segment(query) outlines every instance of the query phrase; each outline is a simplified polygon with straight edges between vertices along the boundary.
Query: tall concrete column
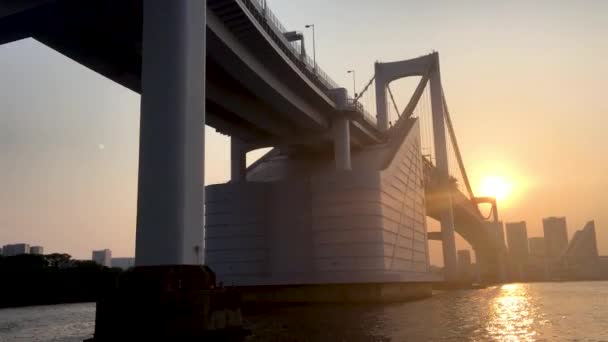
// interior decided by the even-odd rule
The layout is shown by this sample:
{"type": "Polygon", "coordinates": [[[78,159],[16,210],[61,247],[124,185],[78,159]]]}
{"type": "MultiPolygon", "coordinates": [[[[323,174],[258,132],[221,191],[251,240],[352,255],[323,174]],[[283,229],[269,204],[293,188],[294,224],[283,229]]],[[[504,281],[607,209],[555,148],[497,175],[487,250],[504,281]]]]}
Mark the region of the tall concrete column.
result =
{"type": "Polygon", "coordinates": [[[183,265],[202,265],[203,222],[205,91],[205,55],[206,1],[174,0],[145,0],[143,8],[142,89],[141,108],[138,201],[136,239],[136,266],[183,265]]]}
{"type": "Polygon", "coordinates": [[[145,0],[143,5],[142,84],[138,197],[136,240],[136,267],[122,276],[115,286],[97,301],[94,340],[98,342],[126,340],[203,341],[208,316],[209,291],[213,286],[213,276],[202,267],[203,230],[205,73],[206,0],[145,0]]]}
{"type": "Polygon", "coordinates": [[[244,145],[242,141],[235,137],[231,137],[231,181],[235,182],[246,181],[246,150],[244,145]]]}
{"type": "Polygon", "coordinates": [[[351,160],[350,139],[350,124],[348,119],[344,117],[335,119],[332,125],[334,145],[334,157],[336,165],[336,169],[341,170],[352,170],[351,160]]]}
{"type": "Polygon", "coordinates": [[[439,64],[438,56],[435,52],[435,68],[432,72],[430,78],[430,85],[433,126],[436,166],[441,176],[441,210],[440,217],[445,276],[446,281],[456,281],[458,277],[457,268],[457,258],[455,242],[455,232],[451,193],[451,187],[449,175],[446,135],[444,116],[443,97],[439,64]]]}
{"type": "Polygon", "coordinates": [[[387,83],[382,73],[380,68],[380,64],[376,63],[375,66],[375,80],[376,102],[376,106],[378,129],[383,132],[387,131],[389,126],[387,100],[387,83]]]}

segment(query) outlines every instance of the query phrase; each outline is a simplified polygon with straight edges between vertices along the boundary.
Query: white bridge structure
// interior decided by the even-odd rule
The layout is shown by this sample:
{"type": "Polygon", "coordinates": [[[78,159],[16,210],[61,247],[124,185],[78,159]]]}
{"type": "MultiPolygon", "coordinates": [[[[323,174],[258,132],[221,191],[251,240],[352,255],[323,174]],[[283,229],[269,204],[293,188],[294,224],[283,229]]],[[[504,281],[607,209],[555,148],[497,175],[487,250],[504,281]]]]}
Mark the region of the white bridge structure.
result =
{"type": "Polygon", "coordinates": [[[30,37],[110,79],[141,94],[141,119],[136,247],[136,268],[159,271],[161,284],[170,274],[180,289],[192,279],[188,275],[205,261],[225,283],[244,286],[274,285],[365,284],[427,284],[438,280],[429,270],[428,239],[442,240],[445,267],[444,281],[457,281],[455,239],[456,232],[470,243],[482,268],[482,278],[489,282],[501,280],[504,249],[494,199],[475,197],[470,187],[441,82],[439,54],[434,53],[409,60],[375,64],[375,75],[360,93],[352,97],[307,56],[299,33],[285,29],[263,0],[0,0],[0,44],[30,37]],[[231,137],[231,182],[204,188],[204,128],[206,124],[231,137]],[[419,83],[405,108],[398,108],[390,83],[406,77],[419,77],[419,83]],[[254,164],[246,168],[246,152],[265,147],[273,149],[254,164]],[[440,234],[427,234],[428,216],[441,222],[440,234]],[[493,204],[491,219],[481,215],[478,203],[493,204]]]}

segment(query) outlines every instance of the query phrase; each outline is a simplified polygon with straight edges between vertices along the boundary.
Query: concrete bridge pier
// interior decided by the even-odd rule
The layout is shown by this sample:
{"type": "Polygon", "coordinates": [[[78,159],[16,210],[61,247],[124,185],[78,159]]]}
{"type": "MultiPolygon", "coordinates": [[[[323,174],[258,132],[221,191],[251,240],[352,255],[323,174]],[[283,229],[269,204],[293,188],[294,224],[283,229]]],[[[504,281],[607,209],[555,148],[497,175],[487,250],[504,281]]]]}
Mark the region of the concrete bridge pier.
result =
{"type": "Polygon", "coordinates": [[[234,182],[246,181],[246,154],[247,152],[245,144],[239,139],[235,137],[231,137],[231,181],[234,182]]]}
{"type": "Polygon", "coordinates": [[[435,151],[436,166],[441,178],[440,190],[438,199],[441,203],[440,222],[441,228],[443,253],[446,282],[454,282],[458,280],[458,275],[457,258],[455,240],[455,231],[449,171],[447,149],[444,106],[443,105],[443,93],[442,89],[438,53],[432,54],[435,58],[434,66],[430,76],[430,86],[434,141],[435,151]]]}
{"type": "Polygon", "coordinates": [[[212,276],[202,268],[203,248],[203,189],[205,89],[205,56],[206,2],[186,0],[145,0],[143,8],[142,84],[136,244],[136,267],[121,280],[115,289],[106,294],[97,304],[95,341],[142,340],[189,340],[204,336],[208,297],[205,292],[213,282],[212,276]]]}
{"type": "Polygon", "coordinates": [[[350,138],[350,124],[348,119],[344,117],[335,120],[332,125],[332,128],[334,136],[334,156],[337,169],[347,171],[352,169],[351,161],[350,138]]]}
{"type": "MultiPolygon", "coordinates": [[[[338,170],[348,171],[352,169],[350,131],[350,124],[349,120],[345,115],[334,119],[332,123],[332,129],[334,149],[334,157],[337,171],[338,170]]],[[[346,107],[348,100],[347,90],[343,88],[332,89],[332,98],[338,107],[346,107]]]]}

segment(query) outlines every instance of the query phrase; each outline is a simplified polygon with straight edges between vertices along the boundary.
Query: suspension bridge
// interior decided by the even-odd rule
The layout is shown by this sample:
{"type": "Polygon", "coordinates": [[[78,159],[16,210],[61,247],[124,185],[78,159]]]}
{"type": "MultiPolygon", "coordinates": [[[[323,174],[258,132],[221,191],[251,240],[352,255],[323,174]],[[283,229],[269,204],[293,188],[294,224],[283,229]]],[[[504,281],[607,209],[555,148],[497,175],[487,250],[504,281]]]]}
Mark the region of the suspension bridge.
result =
{"type": "MultiPolygon", "coordinates": [[[[390,63],[376,63],[374,76],[357,95],[350,96],[306,53],[300,33],[286,29],[263,0],[145,0],[30,0],[16,1],[0,0],[0,44],[30,37],[141,95],[141,116],[136,251],[136,269],[145,275],[139,285],[156,289],[147,292],[146,310],[130,309],[152,320],[155,311],[167,318],[163,329],[185,312],[166,298],[196,298],[203,260],[225,283],[254,288],[300,286],[287,299],[327,300],[346,299],[386,300],[413,297],[430,292],[429,284],[439,280],[429,270],[428,239],[442,241],[446,282],[457,281],[455,239],[456,232],[470,243],[482,268],[482,278],[488,282],[500,281],[505,248],[497,228],[498,212],[494,199],[476,197],[470,186],[441,79],[438,53],[390,63]],[[204,152],[203,126],[207,125],[231,137],[231,182],[203,188],[204,152]],[[400,107],[390,83],[408,77],[420,79],[406,106],[400,107]],[[245,160],[247,151],[270,146],[271,151],[247,168],[245,160]],[[440,221],[441,232],[427,233],[427,217],[440,221]],[[480,202],[493,206],[488,218],[479,211],[480,202]]],[[[103,307],[107,320],[122,309],[103,307]]],[[[131,295],[143,296],[141,289],[126,288],[131,295]]],[[[151,328],[138,323],[129,329],[151,328]]]]}

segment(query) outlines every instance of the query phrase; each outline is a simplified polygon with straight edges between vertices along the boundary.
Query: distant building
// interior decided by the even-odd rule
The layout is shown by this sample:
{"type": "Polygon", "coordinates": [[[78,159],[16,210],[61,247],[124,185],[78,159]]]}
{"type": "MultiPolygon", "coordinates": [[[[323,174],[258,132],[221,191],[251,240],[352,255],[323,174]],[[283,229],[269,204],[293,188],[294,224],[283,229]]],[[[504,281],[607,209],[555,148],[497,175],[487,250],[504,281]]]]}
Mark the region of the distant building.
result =
{"type": "Polygon", "coordinates": [[[530,257],[535,256],[544,257],[546,254],[546,248],[545,241],[544,237],[531,237],[528,241],[529,249],[529,253],[530,257]]]}
{"type": "Polygon", "coordinates": [[[528,278],[532,280],[546,280],[548,276],[548,267],[546,257],[546,245],[544,237],[533,237],[528,239],[529,251],[528,278]]]}
{"type": "Polygon", "coordinates": [[[595,279],[600,278],[599,260],[596,238],[595,225],[594,221],[588,221],[582,230],[576,231],[571,241],[561,257],[563,275],[570,279],[595,279]]]}
{"type": "Polygon", "coordinates": [[[3,252],[3,256],[14,256],[24,254],[29,254],[30,252],[30,248],[29,244],[21,243],[17,244],[12,244],[6,245],[2,248],[3,252]]]}
{"type": "Polygon", "coordinates": [[[566,221],[566,217],[551,217],[543,219],[543,226],[546,248],[546,254],[549,259],[556,260],[560,258],[562,254],[568,246],[568,237],[566,221]]]}
{"type": "Polygon", "coordinates": [[[470,280],[473,278],[472,269],[472,261],[471,254],[469,250],[458,250],[457,253],[458,269],[460,276],[461,280],[470,280]]]}
{"type": "Polygon", "coordinates": [[[506,234],[508,246],[508,263],[511,276],[514,280],[524,280],[526,277],[526,270],[529,258],[528,241],[527,229],[525,220],[518,222],[506,223],[506,234]]]}
{"type": "Polygon", "coordinates": [[[135,262],[135,258],[127,258],[121,257],[123,258],[113,258],[111,259],[111,263],[112,267],[122,268],[120,269],[126,270],[132,267],[134,267],[135,262]]]}
{"type": "Polygon", "coordinates": [[[560,260],[562,255],[568,246],[568,237],[566,221],[566,217],[549,217],[543,219],[543,227],[546,249],[546,255],[549,271],[552,277],[555,277],[560,267],[560,260]]]}
{"type": "Polygon", "coordinates": [[[489,269],[493,266],[477,262],[476,268],[478,271],[480,276],[484,274],[498,274],[498,278],[495,280],[503,281],[507,281],[507,248],[504,229],[504,225],[502,221],[489,221],[485,223],[486,228],[490,234],[492,236],[497,240],[499,244],[497,253],[498,255],[498,263],[494,266],[498,269],[489,269]]]}
{"type": "Polygon", "coordinates": [[[107,249],[102,250],[92,251],[92,260],[98,264],[107,267],[112,267],[112,263],[111,250],[107,249]]]}
{"type": "Polygon", "coordinates": [[[608,256],[599,256],[598,261],[598,271],[600,278],[605,280],[608,279],[608,256]]]}
{"type": "Polygon", "coordinates": [[[43,255],[44,253],[44,248],[41,246],[32,246],[30,249],[30,254],[37,255],[43,255]]]}

